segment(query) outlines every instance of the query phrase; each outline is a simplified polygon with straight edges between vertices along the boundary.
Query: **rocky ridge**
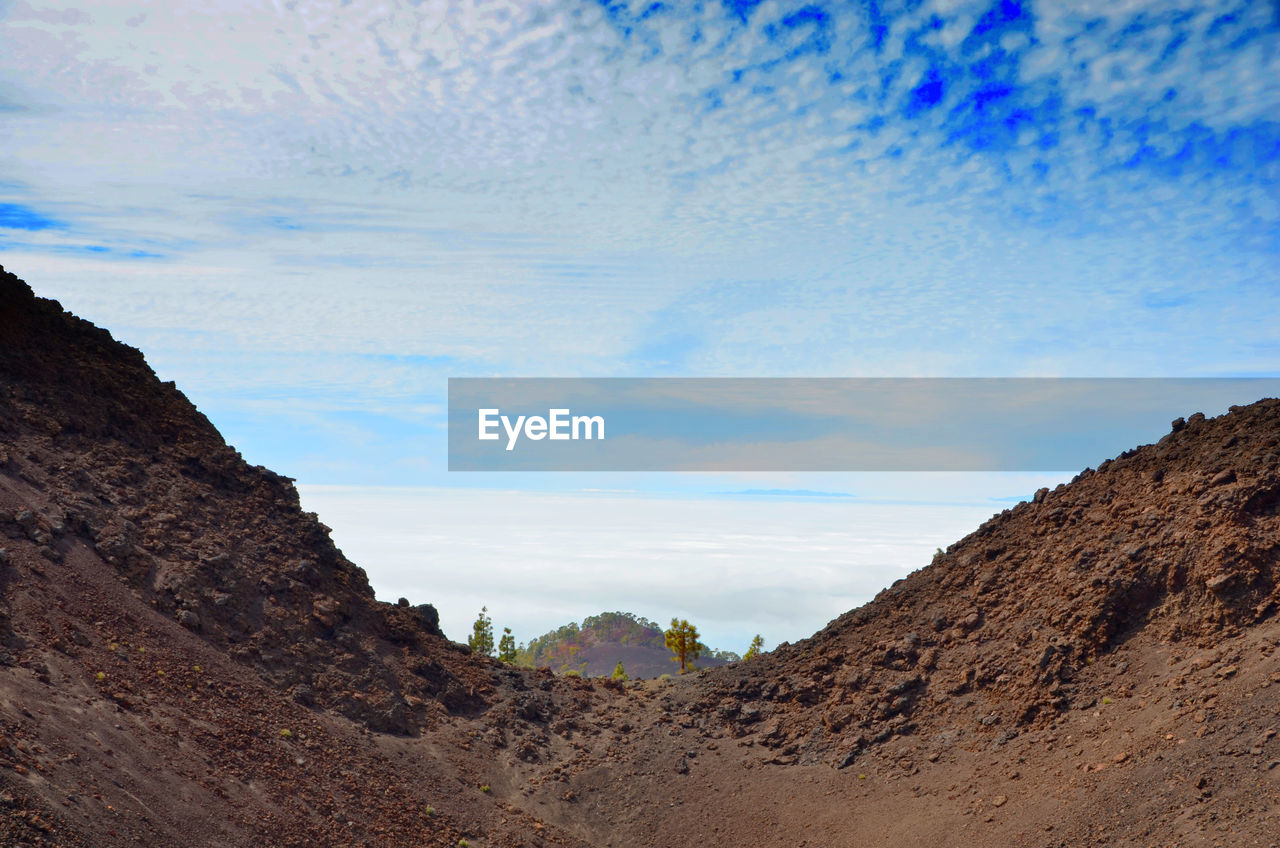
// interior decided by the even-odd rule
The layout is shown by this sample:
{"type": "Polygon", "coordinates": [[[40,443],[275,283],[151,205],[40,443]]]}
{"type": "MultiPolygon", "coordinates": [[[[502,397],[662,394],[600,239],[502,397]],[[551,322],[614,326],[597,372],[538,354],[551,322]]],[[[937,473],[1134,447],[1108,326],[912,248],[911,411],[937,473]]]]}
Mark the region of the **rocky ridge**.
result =
{"type": "Polygon", "coordinates": [[[0,526],[37,544],[43,556],[56,561],[77,541],[92,549],[144,603],[252,667],[303,704],[329,708],[378,730],[407,734],[424,723],[435,706],[455,711],[476,710],[483,702],[477,683],[450,666],[451,643],[442,639],[433,607],[376,602],[365,573],[338,552],[316,515],[302,512],[292,481],[261,467],[250,467],[172,383],[160,383],[137,350],[114,341],[107,332],[62,311],[56,303],[35,298],[26,284],[9,274],[0,274],[0,373],[4,374],[0,435],[5,446],[0,469],[41,494],[45,509],[0,509],[0,526]],[[422,654],[440,654],[438,662],[420,660],[422,654]]]}
{"type": "Polygon", "coordinates": [[[1277,570],[1280,566],[1280,400],[1261,401],[1212,420],[1193,414],[1157,444],[1135,449],[992,519],[925,567],[809,638],[755,659],[669,681],[620,684],[500,666],[442,638],[431,606],[376,601],[364,573],[335,549],[318,517],[302,512],[290,480],[247,464],[173,385],[159,382],[138,353],[0,271],[0,843],[16,845],[523,845],[820,844],[1067,845],[1086,844],[1271,845],[1280,829],[1280,690],[1277,570]]]}
{"type": "Polygon", "coordinates": [[[848,766],[870,745],[947,726],[988,739],[1048,725],[1069,709],[1100,695],[1078,679],[1079,671],[1113,654],[1134,636],[1201,647],[1213,645],[1277,614],[1280,595],[1280,401],[1271,398],[1209,421],[1201,413],[1173,423],[1173,430],[1157,444],[1132,450],[994,517],[919,571],[883,591],[872,603],[843,615],[810,639],[778,650],[748,676],[740,672],[713,690],[723,696],[715,708],[721,716],[772,718],[763,742],[793,758],[817,757],[848,766]]]}

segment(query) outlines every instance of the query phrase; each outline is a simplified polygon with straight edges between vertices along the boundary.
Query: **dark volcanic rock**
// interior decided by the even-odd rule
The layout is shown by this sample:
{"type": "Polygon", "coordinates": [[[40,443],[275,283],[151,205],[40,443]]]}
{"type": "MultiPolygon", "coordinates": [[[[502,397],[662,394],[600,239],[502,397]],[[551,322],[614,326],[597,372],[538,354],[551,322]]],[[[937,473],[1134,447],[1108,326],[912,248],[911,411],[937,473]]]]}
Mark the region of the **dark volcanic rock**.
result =
{"type": "MultiPolygon", "coordinates": [[[[48,516],[20,508],[4,524],[45,546],[51,556],[77,542],[93,549],[149,604],[285,688],[300,681],[311,684],[316,705],[329,706],[380,729],[409,734],[428,717],[425,705],[432,694],[398,657],[405,647],[422,652],[440,651],[438,617],[432,606],[402,607],[375,601],[364,571],[344,558],[314,514],[303,512],[291,480],[259,466],[249,466],[172,383],[160,383],[137,350],[114,341],[109,333],[63,311],[56,302],[36,298],[25,283],[0,269],[0,443],[20,479],[40,491],[50,505],[48,516]],[[357,648],[363,659],[359,671],[335,672],[338,656],[357,648]],[[417,711],[407,706],[406,697],[417,698],[417,711]]],[[[470,681],[455,688],[476,689],[470,681]]]]}
{"type": "Polygon", "coordinates": [[[433,606],[377,603],[364,574],[335,548],[317,517],[301,511],[291,480],[245,462],[172,385],[160,383],[135,352],[0,271],[0,846],[126,846],[460,846],[881,845],[1272,844],[1280,822],[1277,647],[1280,643],[1280,401],[1262,401],[1213,420],[1192,414],[1156,445],[1135,449],[993,518],[933,562],[813,636],[754,659],[665,681],[600,681],[506,667],[441,638],[433,606]]]}
{"type": "Polygon", "coordinates": [[[850,731],[883,740],[960,722],[994,738],[1005,728],[1041,727],[1070,707],[1098,696],[1072,686],[1082,668],[1103,658],[1140,631],[1145,637],[1208,647],[1276,614],[1280,607],[1280,401],[1271,398],[1213,419],[1194,414],[1158,444],[1135,449],[1066,485],[997,515],[924,568],[881,593],[871,604],[840,617],[815,636],[762,658],[753,674],[795,682],[763,693],[782,708],[780,728],[764,744],[825,752],[830,763],[846,762],[850,731]]]}

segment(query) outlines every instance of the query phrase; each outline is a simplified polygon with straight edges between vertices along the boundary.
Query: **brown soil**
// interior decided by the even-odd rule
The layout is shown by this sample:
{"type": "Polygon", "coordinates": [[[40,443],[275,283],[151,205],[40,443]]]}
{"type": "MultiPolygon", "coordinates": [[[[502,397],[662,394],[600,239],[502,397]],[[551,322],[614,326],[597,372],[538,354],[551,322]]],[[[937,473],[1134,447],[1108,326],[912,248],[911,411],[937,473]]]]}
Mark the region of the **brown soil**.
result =
{"type": "Polygon", "coordinates": [[[1158,444],[1141,448],[994,518],[936,560],[811,638],[755,659],[674,679],[620,684],[502,667],[440,637],[433,609],[376,602],[363,572],[339,553],[315,516],[301,511],[290,480],[245,464],[173,385],[159,383],[139,354],[0,273],[0,846],[470,846],[1045,845],[1271,846],[1280,843],[1280,459],[1280,401],[1263,401],[1212,421],[1194,415],[1158,444]]]}

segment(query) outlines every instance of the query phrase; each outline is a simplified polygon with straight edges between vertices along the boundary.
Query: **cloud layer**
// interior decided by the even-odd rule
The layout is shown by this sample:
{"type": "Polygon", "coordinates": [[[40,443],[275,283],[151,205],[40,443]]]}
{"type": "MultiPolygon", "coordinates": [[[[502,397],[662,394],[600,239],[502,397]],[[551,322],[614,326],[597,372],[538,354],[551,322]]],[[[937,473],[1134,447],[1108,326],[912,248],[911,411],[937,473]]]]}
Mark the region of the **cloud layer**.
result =
{"type": "MultiPolygon", "coordinates": [[[[695,2],[328,2],[173,4],[0,3],[0,250],[8,267],[145,350],[261,462],[285,459],[263,427],[306,432],[312,456],[336,452],[338,431],[377,440],[395,424],[350,421],[350,409],[380,410],[401,421],[442,405],[445,376],[584,376],[1219,376],[1275,373],[1280,305],[1280,23],[1274,4],[1185,2],[695,2]]],[[[331,480],[321,462],[284,469],[331,480]]]]}
{"type": "MultiPolygon", "coordinates": [[[[459,492],[455,490],[302,487],[303,508],[316,510],[335,526],[334,538],[347,556],[367,567],[379,599],[435,603],[446,635],[463,640],[481,606],[487,606],[498,626],[510,626],[521,641],[602,611],[620,609],[663,621],[675,616],[690,618],[713,647],[742,652],[754,633],[764,633],[770,647],[807,636],[838,615],[869,600],[884,586],[929,562],[936,547],[946,547],[1008,504],[991,502],[992,478],[971,486],[967,501],[952,503],[816,503],[811,500],[741,497],[729,499],[632,497],[620,494],[564,493],[551,496],[517,492],[459,492]]],[[[919,474],[912,494],[928,498],[933,479],[919,474]]]]}

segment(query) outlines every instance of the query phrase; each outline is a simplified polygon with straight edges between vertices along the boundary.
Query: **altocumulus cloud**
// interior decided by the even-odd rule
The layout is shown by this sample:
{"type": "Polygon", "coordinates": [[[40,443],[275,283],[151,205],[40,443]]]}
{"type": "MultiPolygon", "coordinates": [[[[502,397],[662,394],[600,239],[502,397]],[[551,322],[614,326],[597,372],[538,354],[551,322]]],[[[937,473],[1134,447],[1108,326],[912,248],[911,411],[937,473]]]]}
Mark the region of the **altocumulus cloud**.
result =
{"type": "MultiPolygon", "coordinates": [[[[1057,209],[1064,200],[1096,209],[1102,183],[1108,211],[1124,210],[1135,179],[1184,181],[1202,196],[1231,187],[1239,194],[1216,210],[1219,224],[1268,219],[1276,158],[1275,10],[1265,3],[1002,3],[820,4],[421,3],[138,8],[131,4],[95,4],[90,12],[18,3],[5,7],[3,72],[22,97],[54,107],[53,117],[25,119],[13,133],[22,160],[73,163],[73,179],[114,174],[136,183],[141,161],[154,173],[210,184],[240,170],[248,176],[301,182],[347,176],[361,197],[376,184],[416,187],[449,201],[452,193],[501,196],[509,225],[532,208],[553,207],[557,220],[591,221],[574,207],[611,200],[620,214],[589,229],[597,237],[667,239],[671,221],[716,233],[782,220],[827,226],[895,193],[918,199],[1007,190],[1057,209]],[[47,120],[82,128],[133,127],[114,142],[65,136],[42,152],[28,145],[47,133],[47,120]]],[[[452,229],[469,209],[431,208],[452,229]]]]}
{"type": "Polygon", "coordinates": [[[0,88],[7,104],[0,198],[23,225],[4,244],[48,291],[142,345],[169,376],[287,397],[293,382],[329,390],[335,410],[379,386],[403,397],[402,366],[368,357],[420,356],[422,381],[462,373],[785,375],[1229,374],[1271,371],[1275,353],[1277,180],[1280,163],[1278,24],[1274,4],[1185,2],[996,3],[329,3],[177,5],[9,3],[0,10],[0,88]]]}

